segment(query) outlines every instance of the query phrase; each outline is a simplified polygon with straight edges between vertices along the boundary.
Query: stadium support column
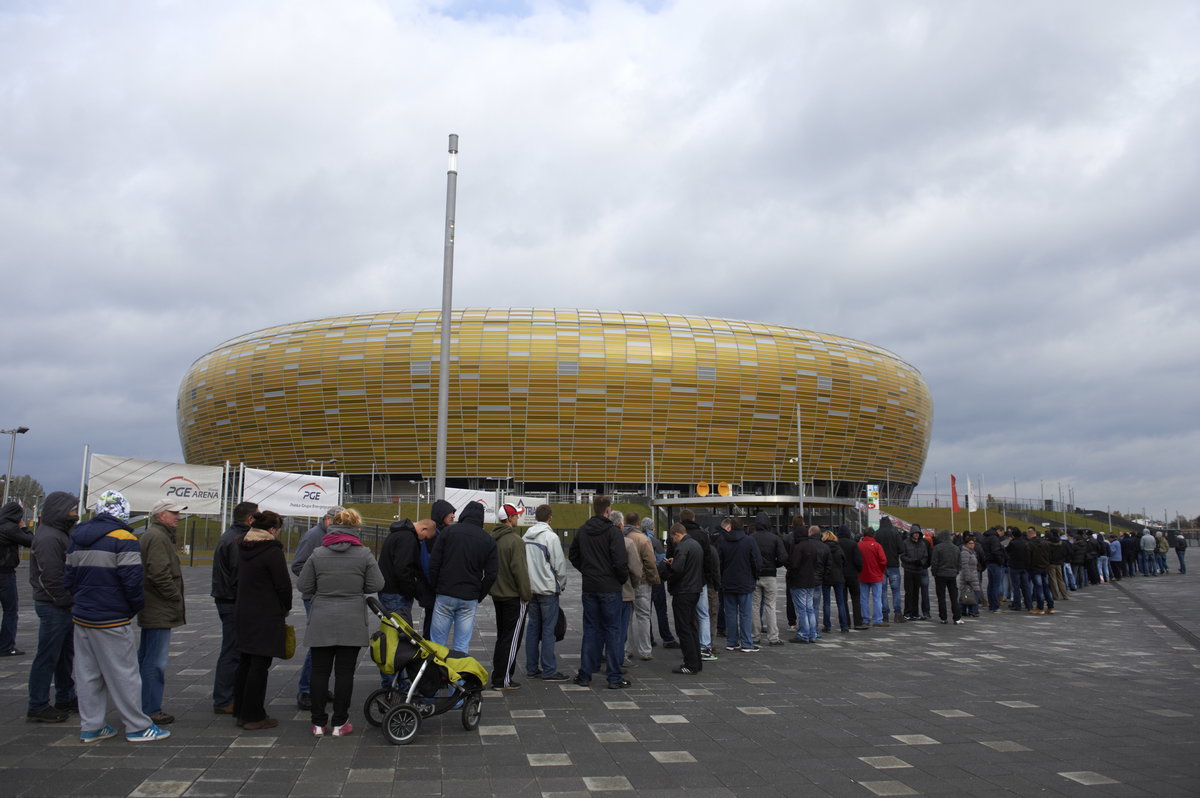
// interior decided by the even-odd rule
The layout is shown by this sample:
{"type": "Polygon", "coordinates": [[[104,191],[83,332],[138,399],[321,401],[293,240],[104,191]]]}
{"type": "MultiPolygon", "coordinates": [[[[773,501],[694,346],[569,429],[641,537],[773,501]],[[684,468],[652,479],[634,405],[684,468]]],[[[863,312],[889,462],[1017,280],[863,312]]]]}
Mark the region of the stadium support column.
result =
{"type": "Polygon", "coordinates": [[[449,164],[447,180],[444,259],[441,322],[441,332],[436,452],[434,496],[445,499],[448,423],[448,408],[453,268],[453,253],[454,249],[458,138],[457,134],[449,134],[449,164]]]}

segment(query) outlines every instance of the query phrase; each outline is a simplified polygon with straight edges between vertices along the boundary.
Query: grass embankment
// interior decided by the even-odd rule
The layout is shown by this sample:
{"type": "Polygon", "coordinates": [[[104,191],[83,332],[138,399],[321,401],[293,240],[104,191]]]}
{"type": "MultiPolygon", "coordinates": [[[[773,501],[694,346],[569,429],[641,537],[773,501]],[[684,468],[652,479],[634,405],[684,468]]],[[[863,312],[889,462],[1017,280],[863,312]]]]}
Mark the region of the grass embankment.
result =
{"type": "MultiPolygon", "coordinates": [[[[1023,529],[1031,524],[1028,518],[1035,517],[1041,520],[1032,524],[1039,528],[1042,520],[1060,529],[1063,523],[1063,515],[1059,513],[1035,512],[1022,512],[1020,520],[1011,515],[1006,516],[997,510],[991,509],[985,514],[982,509],[969,514],[964,510],[952,515],[950,508],[918,508],[898,506],[882,508],[885,513],[911,523],[917,523],[923,528],[932,528],[938,530],[948,530],[952,528],[958,532],[967,530],[980,531],[1003,523],[1023,529]]],[[[1108,534],[1109,530],[1107,522],[1072,513],[1066,513],[1066,520],[1069,528],[1084,528],[1108,534]]]]}

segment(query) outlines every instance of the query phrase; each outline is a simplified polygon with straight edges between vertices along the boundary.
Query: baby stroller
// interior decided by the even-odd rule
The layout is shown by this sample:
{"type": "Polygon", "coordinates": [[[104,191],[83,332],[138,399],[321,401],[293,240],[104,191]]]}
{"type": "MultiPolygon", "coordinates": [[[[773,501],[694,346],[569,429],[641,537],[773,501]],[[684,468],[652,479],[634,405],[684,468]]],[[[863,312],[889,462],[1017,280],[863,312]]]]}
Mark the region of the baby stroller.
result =
{"type": "Polygon", "coordinates": [[[468,732],[477,728],[481,715],[482,692],[488,681],[488,671],[475,659],[423,638],[400,613],[387,613],[375,597],[367,597],[367,605],[380,619],[380,629],[372,635],[370,645],[372,658],[384,674],[393,676],[391,683],[372,692],[365,701],[364,714],[370,724],[381,727],[388,740],[397,745],[406,745],[415,738],[422,720],[461,708],[463,726],[468,732]]]}

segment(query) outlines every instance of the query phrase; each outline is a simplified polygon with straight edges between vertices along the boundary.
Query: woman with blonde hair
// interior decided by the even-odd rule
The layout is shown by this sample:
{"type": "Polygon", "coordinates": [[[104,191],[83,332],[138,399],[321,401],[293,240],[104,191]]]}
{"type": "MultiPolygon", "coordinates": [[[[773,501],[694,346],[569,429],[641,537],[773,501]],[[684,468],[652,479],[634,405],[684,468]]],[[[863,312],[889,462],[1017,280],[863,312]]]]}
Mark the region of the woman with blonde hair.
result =
{"type": "Polygon", "coordinates": [[[306,562],[301,573],[298,586],[305,598],[311,598],[311,610],[305,640],[312,652],[311,710],[313,736],[324,736],[328,724],[333,736],[346,736],[354,730],[349,718],[354,672],[360,651],[370,640],[364,597],[383,589],[385,580],[373,554],[361,542],[359,532],[362,520],[357,510],[345,509],[336,515],[318,547],[306,562]],[[332,719],[326,713],[331,672],[334,679],[332,719]]]}

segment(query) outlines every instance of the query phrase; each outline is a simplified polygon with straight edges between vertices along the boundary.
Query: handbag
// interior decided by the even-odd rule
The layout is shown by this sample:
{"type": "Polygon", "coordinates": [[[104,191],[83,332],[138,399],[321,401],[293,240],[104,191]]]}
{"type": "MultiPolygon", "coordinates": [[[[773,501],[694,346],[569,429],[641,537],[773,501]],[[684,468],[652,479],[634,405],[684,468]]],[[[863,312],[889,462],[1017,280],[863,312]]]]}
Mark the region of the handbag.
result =
{"type": "Polygon", "coordinates": [[[290,659],[294,656],[296,649],[296,636],[295,627],[291,624],[285,624],[285,643],[283,659],[290,659]]]}
{"type": "Polygon", "coordinates": [[[556,642],[561,642],[565,637],[567,629],[567,623],[565,614],[560,607],[557,620],[556,620],[554,633],[556,642]]]}

